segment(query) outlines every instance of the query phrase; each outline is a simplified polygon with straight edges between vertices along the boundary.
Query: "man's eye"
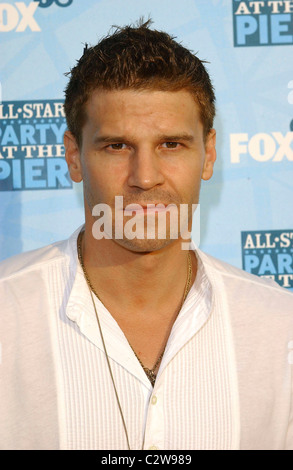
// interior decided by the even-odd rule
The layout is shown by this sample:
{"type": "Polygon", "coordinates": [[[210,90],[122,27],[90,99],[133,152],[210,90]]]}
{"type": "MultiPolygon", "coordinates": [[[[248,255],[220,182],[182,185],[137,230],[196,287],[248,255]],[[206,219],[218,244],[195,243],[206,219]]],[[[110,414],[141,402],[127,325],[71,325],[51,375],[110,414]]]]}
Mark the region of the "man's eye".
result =
{"type": "Polygon", "coordinates": [[[127,147],[126,144],[120,143],[113,143],[115,144],[111,144],[107,147],[110,148],[112,150],[122,150],[126,148],[127,147]]]}
{"type": "Polygon", "coordinates": [[[163,147],[170,149],[174,149],[179,147],[180,144],[178,142],[174,142],[170,141],[171,142],[165,142],[163,145],[163,147]]]}

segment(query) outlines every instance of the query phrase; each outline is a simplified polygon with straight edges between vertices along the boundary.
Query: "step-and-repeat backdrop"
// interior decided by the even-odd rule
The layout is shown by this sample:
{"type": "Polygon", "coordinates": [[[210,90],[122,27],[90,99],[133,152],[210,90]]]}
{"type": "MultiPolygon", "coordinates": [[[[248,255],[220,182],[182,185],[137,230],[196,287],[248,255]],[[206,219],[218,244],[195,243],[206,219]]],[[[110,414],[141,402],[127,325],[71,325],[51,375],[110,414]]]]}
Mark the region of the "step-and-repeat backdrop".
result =
{"type": "Polygon", "coordinates": [[[109,32],[112,25],[123,25],[136,22],[140,17],[152,18],[154,28],[166,31],[205,60],[215,88],[217,97],[217,117],[215,122],[218,158],[212,180],[202,183],[200,249],[258,276],[269,276],[285,288],[293,290],[293,33],[293,0],[240,1],[236,0],[30,0],[18,1],[0,1],[0,199],[0,259],[66,238],[84,221],[82,187],[71,182],[67,171],[62,137],[66,126],[63,110],[63,93],[67,80],[65,74],[82,54],[85,42],[92,45],[109,32]]]}

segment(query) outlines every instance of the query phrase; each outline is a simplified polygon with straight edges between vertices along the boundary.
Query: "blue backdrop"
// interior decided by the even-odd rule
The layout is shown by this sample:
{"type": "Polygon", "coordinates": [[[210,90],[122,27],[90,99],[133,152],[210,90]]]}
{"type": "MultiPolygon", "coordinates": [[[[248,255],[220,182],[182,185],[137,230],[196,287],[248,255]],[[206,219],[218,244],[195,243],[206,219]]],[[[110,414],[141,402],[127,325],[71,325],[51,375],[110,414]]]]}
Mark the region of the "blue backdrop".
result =
{"type": "Polygon", "coordinates": [[[64,75],[81,55],[85,43],[94,44],[109,31],[112,25],[122,25],[134,22],[142,16],[153,19],[153,27],[167,31],[205,60],[215,88],[217,97],[217,115],[216,120],[218,160],[212,180],[202,183],[201,206],[201,235],[200,248],[221,259],[261,276],[270,276],[284,287],[293,290],[293,215],[292,205],[293,157],[293,1],[272,1],[254,2],[235,0],[53,0],[19,2],[8,0],[0,3],[1,90],[0,121],[0,236],[1,244],[0,259],[68,237],[83,221],[82,186],[70,182],[65,162],[62,136],[66,126],[62,107],[64,90],[67,80],[64,75]]]}

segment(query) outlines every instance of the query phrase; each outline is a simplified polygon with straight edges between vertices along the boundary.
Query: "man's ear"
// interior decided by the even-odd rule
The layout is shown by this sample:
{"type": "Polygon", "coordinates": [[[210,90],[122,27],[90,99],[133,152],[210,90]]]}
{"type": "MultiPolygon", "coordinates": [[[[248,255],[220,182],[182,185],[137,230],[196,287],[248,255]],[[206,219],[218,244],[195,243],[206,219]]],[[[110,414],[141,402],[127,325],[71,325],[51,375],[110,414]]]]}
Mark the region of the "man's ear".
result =
{"type": "Polygon", "coordinates": [[[70,131],[65,131],[64,136],[65,158],[67,163],[70,176],[73,181],[77,183],[82,181],[83,177],[82,176],[82,172],[80,158],[80,153],[78,145],[76,139],[70,131]]]}
{"type": "Polygon", "coordinates": [[[205,147],[205,159],[203,168],[202,173],[202,179],[204,180],[208,180],[212,177],[214,164],[216,160],[216,133],[215,129],[211,129],[209,133],[206,138],[205,147]]]}

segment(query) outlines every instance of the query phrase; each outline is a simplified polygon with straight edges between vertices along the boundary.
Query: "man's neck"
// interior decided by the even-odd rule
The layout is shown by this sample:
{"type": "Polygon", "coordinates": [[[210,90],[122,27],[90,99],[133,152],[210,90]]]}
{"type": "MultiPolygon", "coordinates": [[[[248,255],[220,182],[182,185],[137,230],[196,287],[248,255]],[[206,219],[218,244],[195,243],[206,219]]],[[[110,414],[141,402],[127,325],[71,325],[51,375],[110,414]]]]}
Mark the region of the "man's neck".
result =
{"type": "Polygon", "coordinates": [[[165,348],[173,325],[183,304],[188,278],[191,286],[194,281],[196,273],[196,256],[191,257],[191,263],[192,271],[188,270],[188,251],[182,251],[180,244],[171,243],[163,249],[147,253],[136,253],[119,246],[114,240],[96,240],[92,237],[92,233],[86,230],[82,238],[81,249],[84,267],[87,276],[96,294],[118,324],[132,348],[146,367],[152,368],[165,348]]]}
{"type": "MultiPolygon", "coordinates": [[[[177,304],[176,299],[180,299],[183,294],[186,283],[188,270],[188,251],[181,249],[181,240],[175,240],[163,248],[155,251],[142,253],[129,250],[120,245],[114,240],[105,239],[99,240],[94,239],[91,232],[85,231],[82,241],[82,249],[84,264],[90,280],[100,299],[107,305],[119,305],[123,311],[125,308],[127,312],[142,310],[146,312],[149,310],[153,311],[154,307],[163,309],[170,303],[177,304]]],[[[192,260],[193,271],[192,280],[194,282],[196,271],[196,261],[195,256],[192,260]]]]}

